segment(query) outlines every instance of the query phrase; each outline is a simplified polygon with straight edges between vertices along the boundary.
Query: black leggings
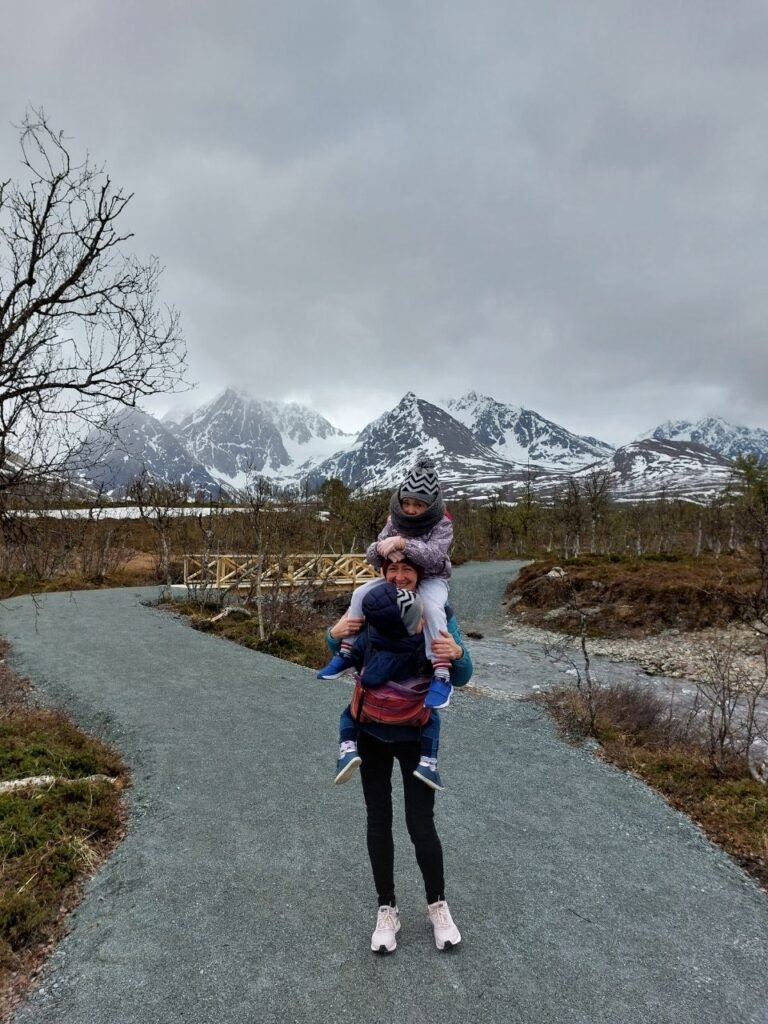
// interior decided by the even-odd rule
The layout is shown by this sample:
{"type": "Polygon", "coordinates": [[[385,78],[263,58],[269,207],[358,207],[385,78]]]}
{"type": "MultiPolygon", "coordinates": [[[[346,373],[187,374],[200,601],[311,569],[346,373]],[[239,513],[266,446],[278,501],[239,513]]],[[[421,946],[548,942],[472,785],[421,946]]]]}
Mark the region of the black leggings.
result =
{"type": "Polygon", "coordinates": [[[403,780],[406,826],[415,850],[416,858],[424,880],[427,903],[444,899],[444,875],[442,847],[433,820],[435,791],[412,776],[419,762],[420,742],[383,742],[362,731],[358,738],[358,751],[362,760],[360,771],[367,812],[367,844],[379,905],[396,905],[394,878],[394,844],[392,832],[393,811],[391,778],[395,758],[399,761],[403,780]]]}

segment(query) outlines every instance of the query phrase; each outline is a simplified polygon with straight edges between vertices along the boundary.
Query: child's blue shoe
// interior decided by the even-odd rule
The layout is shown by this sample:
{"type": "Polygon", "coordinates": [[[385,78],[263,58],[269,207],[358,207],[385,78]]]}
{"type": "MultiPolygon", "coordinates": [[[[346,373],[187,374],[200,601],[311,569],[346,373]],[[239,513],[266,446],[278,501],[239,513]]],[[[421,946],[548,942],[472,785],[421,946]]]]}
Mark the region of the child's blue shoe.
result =
{"type": "Polygon", "coordinates": [[[362,761],[356,750],[352,750],[342,755],[337,762],[337,773],[334,780],[335,784],[342,784],[349,780],[362,761]]]}
{"type": "Polygon", "coordinates": [[[352,665],[349,659],[337,653],[328,664],[317,673],[317,679],[334,679],[340,677],[348,671],[352,669],[352,665]]]}
{"type": "Polygon", "coordinates": [[[426,765],[420,763],[412,774],[418,779],[431,788],[435,790],[443,790],[444,788],[440,775],[436,768],[432,768],[426,765]]]}
{"type": "Polygon", "coordinates": [[[431,683],[426,697],[424,703],[424,707],[432,709],[440,709],[448,706],[453,692],[453,687],[450,683],[436,676],[431,683]]]}

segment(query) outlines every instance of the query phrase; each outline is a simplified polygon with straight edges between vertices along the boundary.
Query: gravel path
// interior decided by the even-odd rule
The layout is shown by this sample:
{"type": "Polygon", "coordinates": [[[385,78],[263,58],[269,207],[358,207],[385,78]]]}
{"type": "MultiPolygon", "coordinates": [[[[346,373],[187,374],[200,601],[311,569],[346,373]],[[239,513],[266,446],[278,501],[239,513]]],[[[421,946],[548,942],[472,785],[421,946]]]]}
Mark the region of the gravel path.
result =
{"type": "Polygon", "coordinates": [[[460,950],[440,955],[432,945],[418,875],[402,822],[397,816],[398,890],[403,926],[396,955],[378,959],[367,948],[375,911],[364,842],[364,819],[358,779],[343,788],[332,786],[336,719],[350,689],[345,681],[318,683],[310,672],[191,630],[185,623],[141,605],[151,591],[119,590],[48,596],[37,610],[28,598],[0,605],[0,630],[14,645],[13,663],[53,702],[65,704],[81,723],[117,743],[133,770],[129,836],[92,883],[39,988],[14,1017],[16,1024],[311,1024],[380,1020],[426,1024],[641,1024],[768,1024],[768,897],[694,827],[638,781],[559,741],[538,707],[479,695],[459,697],[444,717],[443,772],[449,789],[438,797],[438,822],[446,852],[449,901],[465,938],[460,950]]]}

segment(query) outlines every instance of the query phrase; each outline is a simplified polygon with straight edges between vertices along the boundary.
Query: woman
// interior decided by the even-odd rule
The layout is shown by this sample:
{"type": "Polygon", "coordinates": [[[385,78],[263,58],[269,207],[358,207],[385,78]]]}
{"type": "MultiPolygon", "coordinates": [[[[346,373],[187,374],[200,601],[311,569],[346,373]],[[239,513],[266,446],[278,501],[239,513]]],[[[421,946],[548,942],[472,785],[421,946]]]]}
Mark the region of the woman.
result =
{"type": "MultiPolygon", "coordinates": [[[[406,824],[424,881],[429,915],[437,948],[444,951],[459,944],[461,937],[445,900],[443,856],[441,844],[434,825],[435,789],[423,783],[415,774],[421,757],[420,726],[392,725],[366,720],[361,715],[357,740],[362,784],[367,814],[367,844],[378,901],[377,919],[371,942],[371,950],[382,953],[394,952],[400,924],[394,884],[394,845],[392,831],[392,772],[395,759],[399,762],[403,781],[406,824]]],[[[448,628],[432,645],[434,655],[451,662],[451,683],[458,687],[465,685],[472,675],[472,663],[452,611],[447,608],[448,628]]],[[[419,581],[420,568],[406,560],[383,563],[385,581],[400,590],[415,591],[419,581]]],[[[342,638],[360,631],[364,621],[347,613],[327,631],[327,643],[335,654],[342,638]]],[[[431,678],[431,667],[422,644],[418,657],[412,659],[414,680],[424,691],[431,678]]],[[[363,671],[369,654],[361,635],[356,645],[362,650],[363,671]]]]}

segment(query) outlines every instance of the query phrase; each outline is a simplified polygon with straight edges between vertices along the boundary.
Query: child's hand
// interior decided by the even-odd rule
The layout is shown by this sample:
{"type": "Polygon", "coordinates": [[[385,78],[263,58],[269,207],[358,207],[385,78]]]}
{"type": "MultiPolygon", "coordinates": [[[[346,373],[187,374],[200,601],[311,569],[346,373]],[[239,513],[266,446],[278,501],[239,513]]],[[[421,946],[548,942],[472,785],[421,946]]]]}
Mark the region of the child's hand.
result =
{"type": "Polygon", "coordinates": [[[451,634],[445,630],[441,630],[439,635],[432,643],[432,653],[439,658],[446,658],[451,661],[455,661],[462,657],[464,652],[460,645],[456,643],[451,634]]]}
{"type": "Polygon", "coordinates": [[[347,611],[328,631],[333,639],[340,639],[344,637],[356,635],[361,629],[364,622],[364,618],[351,617],[347,611]]]}
{"type": "Polygon", "coordinates": [[[383,557],[389,559],[394,551],[402,551],[405,547],[405,539],[399,536],[393,536],[377,543],[377,552],[383,557]]]}

